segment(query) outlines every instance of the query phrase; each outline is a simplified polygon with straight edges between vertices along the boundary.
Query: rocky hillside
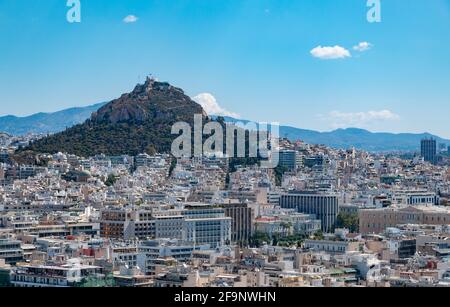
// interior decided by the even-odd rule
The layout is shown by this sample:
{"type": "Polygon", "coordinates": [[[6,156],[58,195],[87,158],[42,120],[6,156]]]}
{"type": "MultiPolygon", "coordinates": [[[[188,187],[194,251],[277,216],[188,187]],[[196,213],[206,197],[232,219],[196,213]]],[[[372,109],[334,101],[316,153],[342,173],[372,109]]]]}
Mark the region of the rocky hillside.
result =
{"type": "Polygon", "coordinates": [[[144,84],[137,85],[133,91],[123,95],[119,98],[108,103],[92,114],[91,118],[80,124],[66,130],[33,143],[27,150],[45,153],[54,153],[59,151],[76,154],[82,156],[90,156],[103,153],[109,155],[129,154],[133,155],[144,152],[169,152],[174,137],[171,133],[171,128],[174,123],[179,121],[192,122],[194,114],[202,114],[206,119],[206,114],[200,105],[191,100],[181,89],[172,86],[168,83],[156,81],[148,78],[144,84]]]}
{"type": "Polygon", "coordinates": [[[206,115],[201,106],[184,94],[183,90],[172,86],[168,83],[158,82],[152,79],[148,78],[144,84],[138,84],[131,93],[124,94],[119,98],[105,105],[92,115],[91,120],[96,123],[105,123],[116,124],[126,122],[132,122],[136,124],[144,124],[150,122],[171,122],[192,120],[193,114],[201,114],[206,115]]]}

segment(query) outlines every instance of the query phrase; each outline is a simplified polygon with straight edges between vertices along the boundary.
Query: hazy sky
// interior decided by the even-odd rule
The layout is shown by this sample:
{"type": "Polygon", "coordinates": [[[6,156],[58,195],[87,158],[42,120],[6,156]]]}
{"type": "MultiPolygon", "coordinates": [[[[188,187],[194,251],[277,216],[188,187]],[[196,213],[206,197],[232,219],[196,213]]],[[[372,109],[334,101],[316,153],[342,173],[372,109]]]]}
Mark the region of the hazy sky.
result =
{"type": "Polygon", "coordinates": [[[66,0],[0,0],[0,114],[26,115],[42,111],[47,112],[110,100],[131,89],[148,74],[178,86],[217,113],[237,115],[247,119],[279,122],[299,127],[324,131],[340,127],[358,127],[376,131],[407,132],[431,132],[450,139],[450,0],[381,0],[381,23],[367,22],[366,0],[105,0],[81,0],[81,23],[68,23],[66,0]]]}

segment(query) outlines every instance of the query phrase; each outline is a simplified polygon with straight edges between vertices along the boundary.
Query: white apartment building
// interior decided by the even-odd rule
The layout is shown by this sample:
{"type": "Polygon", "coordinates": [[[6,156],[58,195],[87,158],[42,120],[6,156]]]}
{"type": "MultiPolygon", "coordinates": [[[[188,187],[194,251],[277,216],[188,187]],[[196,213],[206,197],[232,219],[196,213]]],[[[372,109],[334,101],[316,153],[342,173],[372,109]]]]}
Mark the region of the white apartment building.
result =
{"type": "Polygon", "coordinates": [[[12,285],[16,287],[55,287],[59,288],[66,287],[74,287],[88,277],[97,276],[101,274],[101,267],[86,265],[81,264],[79,260],[75,259],[72,259],[65,264],[60,266],[48,266],[40,265],[36,266],[32,265],[16,267],[11,271],[10,280],[12,285]]]}
{"type": "Polygon", "coordinates": [[[178,261],[185,261],[190,259],[194,250],[206,250],[210,246],[195,246],[192,244],[177,240],[165,239],[159,240],[150,240],[141,242],[138,246],[138,252],[137,265],[144,274],[149,275],[154,275],[156,272],[156,268],[158,264],[158,260],[163,259],[172,258],[178,261]]]}
{"type": "Polygon", "coordinates": [[[209,205],[199,204],[191,204],[186,206],[183,212],[184,217],[185,217],[183,225],[183,240],[194,243],[194,245],[201,245],[208,244],[212,248],[219,247],[231,243],[231,225],[232,219],[225,216],[225,209],[209,205]]]}
{"type": "Polygon", "coordinates": [[[429,192],[426,190],[399,190],[393,192],[392,196],[392,200],[393,204],[421,205],[434,205],[438,204],[438,196],[433,192],[429,192]]]}

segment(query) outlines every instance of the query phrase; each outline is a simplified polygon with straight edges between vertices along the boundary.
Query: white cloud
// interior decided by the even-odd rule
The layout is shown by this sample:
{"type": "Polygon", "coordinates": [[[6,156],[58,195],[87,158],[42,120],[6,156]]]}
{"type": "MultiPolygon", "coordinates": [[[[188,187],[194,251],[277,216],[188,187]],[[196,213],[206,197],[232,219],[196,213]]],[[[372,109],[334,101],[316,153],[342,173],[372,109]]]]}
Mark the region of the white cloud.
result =
{"type": "Polygon", "coordinates": [[[360,42],[360,43],[352,48],[356,51],[362,52],[370,50],[373,46],[371,43],[367,42],[360,42]]]}
{"type": "Polygon", "coordinates": [[[230,117],[239,118],[240,116],[241,115],[231,112],[230,112],[223,108],[219,105],[216,99],[212,94],[208,93],[202,93],[192,98],[193,100],[202,106],[205,111],[208,115],[228,116],[230,117]]]}
{"type": "Polygon", "coordinates": [[[325,47],[319,46],[311,50],[310,52],[312,56],[317,58],[326,60],[337,59],[341,59],[351,57],[351,55],[350,51],[340,46],[337,45],[333,47],[325,47]]]}
{"type": "Polygon", "coordinates": [[[138,17],[137,17],[134,15],[129,15],[127,16],[123,19],[124,24],[125,23],[134,23],[138,21],[138,17]]]}
{"type": "Polygon", "coordinates": [[[382,122],[392,121],[399,120],[400,116],[396,114],[389,110],[383,110],[379,111],[357,112],[352,113],[352,112],[347,113],[339,111],[333,111],[325,115],[318,115],[321,119],[328,122],[333,129],[340,128],[346,128],[350,127],[361,128],[366,128],[372,125],[382,122]]]}

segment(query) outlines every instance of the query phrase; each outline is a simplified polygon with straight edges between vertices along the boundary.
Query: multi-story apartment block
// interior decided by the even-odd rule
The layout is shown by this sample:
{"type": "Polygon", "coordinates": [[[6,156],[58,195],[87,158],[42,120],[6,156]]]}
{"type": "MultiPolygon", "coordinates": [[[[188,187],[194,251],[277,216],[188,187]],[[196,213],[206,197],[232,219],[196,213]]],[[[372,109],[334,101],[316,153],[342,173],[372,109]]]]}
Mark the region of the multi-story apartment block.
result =
{"type": "Polygon", "coordinates": [[[0,259],[4,259],[6,264],[14,264],[18,262],[23,261],[24,257],[23,251],[21,247],[21,241],[8,239],[4,239],[0,238],[0,259]]]}
{"type": "Polygon", "coordinates": [[[183,235],[182,231],[184,223],[184,217],[180,211],[175,214],[160,215],[156,216],[154,220],[155,226],[155,238],[158,239],[162,238],[181,239],[183,235]]]}
{"type": "Polygon", "coordinates": [[[151,212],[144,210],[136,210],[124,208],[109,208],[101,210],[100,216],[100,233],[102,237],[128,240],[134,238],[155,238],[155,222],[152,217],[151,212]]]}
{"type": "Polygon", "coordinates": [[[225,216],[225,209],[215,206],[203,204],[188,204],[183,212],[184,217],[185,217],[183,225],[183,240],[194,243],[196,245],[203,245],[207,244],[214,248],[231,243],[231,226],[232,218],[225,216]]]}
{"type": "Polygon", "coordinates": [[[429,192],[426,190],[397,190],[393,192],[392,199],[392,203],[395,204],[419,205],[437,205],[439,202],[439,198],[435,192],[429,192]]]}
{"type": "Polygon", "coordinates": [[[195,246],[191,243],[183,242],[178,240],[168,239],[162,239],[158,240],[150,240],[141,242],[138,247],[138,267],[147,275],[155,275],[159,259],[166,259],[171,258],[182,262],[190,259],[194,250],[208,249],[210,246],[195,246]]]}
{"type": "Polygon", "coordinates": [[[136,244],[132,244],[128,245],[128,244],[123,243],[121,244],[117,244],[110,247],[111,253],[111,257],[114,268],[117,268],[121,266],[126,266],[130,268],[136,267],[137,265],[138,250],[136,244]]]}
{"type": "Polygon", "coordinates": [[[304,248],[316,251],[323,251],[332,254],[341,253],[339,254],[344,254],[349,251],[357,251],[360,244],[357,242],[334,241],[323,240],[305,240],[304,244],[304,248]]]}
{"type": "Polygon", "coordinates": [[[53,287],[57,288],[72,287],[79,285],[85,278],[98,276],[101,275],[102,270],[100,267],[80,264],[79,262],[70,262],[61,266],[51,265],[47,266],[43,265],[33,265],[21,266],[14,268],[11,272],[11,284],[15,287],[53,287]]]}

